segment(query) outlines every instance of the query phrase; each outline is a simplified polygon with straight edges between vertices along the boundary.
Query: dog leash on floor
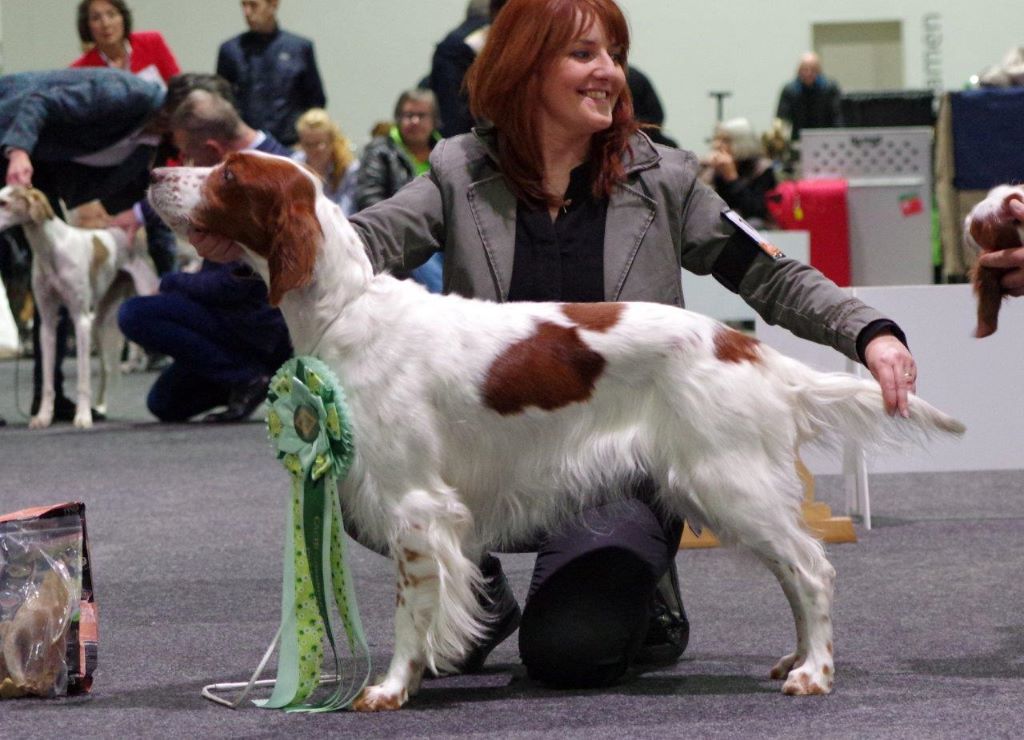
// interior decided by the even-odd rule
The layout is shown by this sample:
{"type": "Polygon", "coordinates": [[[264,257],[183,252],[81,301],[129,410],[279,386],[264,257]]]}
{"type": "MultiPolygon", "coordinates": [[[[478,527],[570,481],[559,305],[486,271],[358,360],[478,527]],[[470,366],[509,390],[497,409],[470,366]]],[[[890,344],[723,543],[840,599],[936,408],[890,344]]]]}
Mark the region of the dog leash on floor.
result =
{"type": "Polygon", "coordinates": [[[342,388],[329,368],[317,359],[306,356],[290,359],[272,378],[268,392],[267,428],[278,458],[291,475],[292,499],[287,514],[282,590],[282,616],[278,631],[249,682],[211,684],[202,689],[203,698],[237,709],[255,688],[274,686],[270,699],[253,700],[257,706],[299,712],[335,711],[349,706],[369,681],[371,664],[359,614],[354,585],[345,560],[345,534],[336,483],[346,475],[354,456],[351,426],[342,388]],[[352,669],[345,680],[337,631],[339,618],[352,659],[352,669]],[[259,678],[278,645],[277,678],[259,678]],[[325,638],[332,652],[334,673],[321,674],[325,638]],[[307,701],[319,686],[335,686],[333,692],[315,702],[307,701]],[[233,700],[218,696],[218,692],[243,689],[233,700]],[[331,612],[332,599],[337,615],[331,612]]]}

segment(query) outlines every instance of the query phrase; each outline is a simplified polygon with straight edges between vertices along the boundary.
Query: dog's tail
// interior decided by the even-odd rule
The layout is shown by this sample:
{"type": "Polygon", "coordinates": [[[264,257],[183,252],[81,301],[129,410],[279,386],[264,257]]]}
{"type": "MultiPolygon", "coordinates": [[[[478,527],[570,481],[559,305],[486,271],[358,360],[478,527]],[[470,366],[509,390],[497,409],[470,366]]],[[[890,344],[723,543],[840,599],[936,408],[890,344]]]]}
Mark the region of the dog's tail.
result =
{"type": "Polygon", "coordinates": [[[822,373],[783,355],[769,351],[768,364],[793,388],[800,441],[831,445],[847,440],[858,442],[870,448],[905,445],[909,442],[919,444],[936,435],[962,435],[967,428],[962,423],[913,394],[908,396],[909,418],[890,415],[885,409],[881,388],[874,380],[861,378],[845,373],[822,373]]]}

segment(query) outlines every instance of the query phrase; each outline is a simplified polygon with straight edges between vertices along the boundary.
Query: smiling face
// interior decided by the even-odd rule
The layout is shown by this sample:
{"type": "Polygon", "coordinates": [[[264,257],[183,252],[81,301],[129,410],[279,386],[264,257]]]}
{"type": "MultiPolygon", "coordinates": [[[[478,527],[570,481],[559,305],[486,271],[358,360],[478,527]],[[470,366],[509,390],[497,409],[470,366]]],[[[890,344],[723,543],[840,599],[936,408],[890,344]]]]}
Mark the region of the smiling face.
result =
{"type": "Polygon", "coordinates": [[[613,110],[626,84],[623,48],[611,43],[603,24],[596,21],[581,32],[543,74],[539,122],[544,136],[570,139],[587,138],[610,127],[613,121],[613,110]]]}
{"type": "Polygon", "coordinates": [[[112,4],[106,0],[94,0],[90,4],[88,12],[88,25],[91,38],[102,51],[113,48],[124,43],[124,18],[118,9],[112,4]]]}

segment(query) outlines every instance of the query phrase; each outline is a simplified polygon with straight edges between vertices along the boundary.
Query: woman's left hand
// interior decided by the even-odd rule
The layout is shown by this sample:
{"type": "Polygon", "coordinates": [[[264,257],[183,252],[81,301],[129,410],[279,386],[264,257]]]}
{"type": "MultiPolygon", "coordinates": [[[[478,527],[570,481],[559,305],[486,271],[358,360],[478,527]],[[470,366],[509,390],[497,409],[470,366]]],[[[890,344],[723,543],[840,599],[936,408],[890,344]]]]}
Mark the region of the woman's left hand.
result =
{"type": "Polygon", "coordinates": [[[910,416],[907,399],[908,393],[916,393],[917,370],[916,364],[909,350],[892,333],[882,332],[870,341],[864,351],[866,365],[881,387],[886,410],[890,414],[898,413],[905,418],[910,416]]]}

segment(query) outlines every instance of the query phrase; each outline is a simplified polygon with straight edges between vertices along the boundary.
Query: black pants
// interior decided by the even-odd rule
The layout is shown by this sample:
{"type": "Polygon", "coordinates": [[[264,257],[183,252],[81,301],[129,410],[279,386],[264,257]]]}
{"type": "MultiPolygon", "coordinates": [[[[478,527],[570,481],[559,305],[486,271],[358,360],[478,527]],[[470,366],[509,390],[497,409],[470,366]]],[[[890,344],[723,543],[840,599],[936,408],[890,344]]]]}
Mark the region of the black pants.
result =
{"type": "Polygon", "coordinates": [[[520,656],[531,678],[556,687],[597,687],[612,684],[624,675],[646,634],[654,592],[658,582],[673,562],[683,527],[680,520],[663,521],[644,500],[630,498],[585,511],[582,519],[546,538],[540,547],[519,630],[520,656]]]}

